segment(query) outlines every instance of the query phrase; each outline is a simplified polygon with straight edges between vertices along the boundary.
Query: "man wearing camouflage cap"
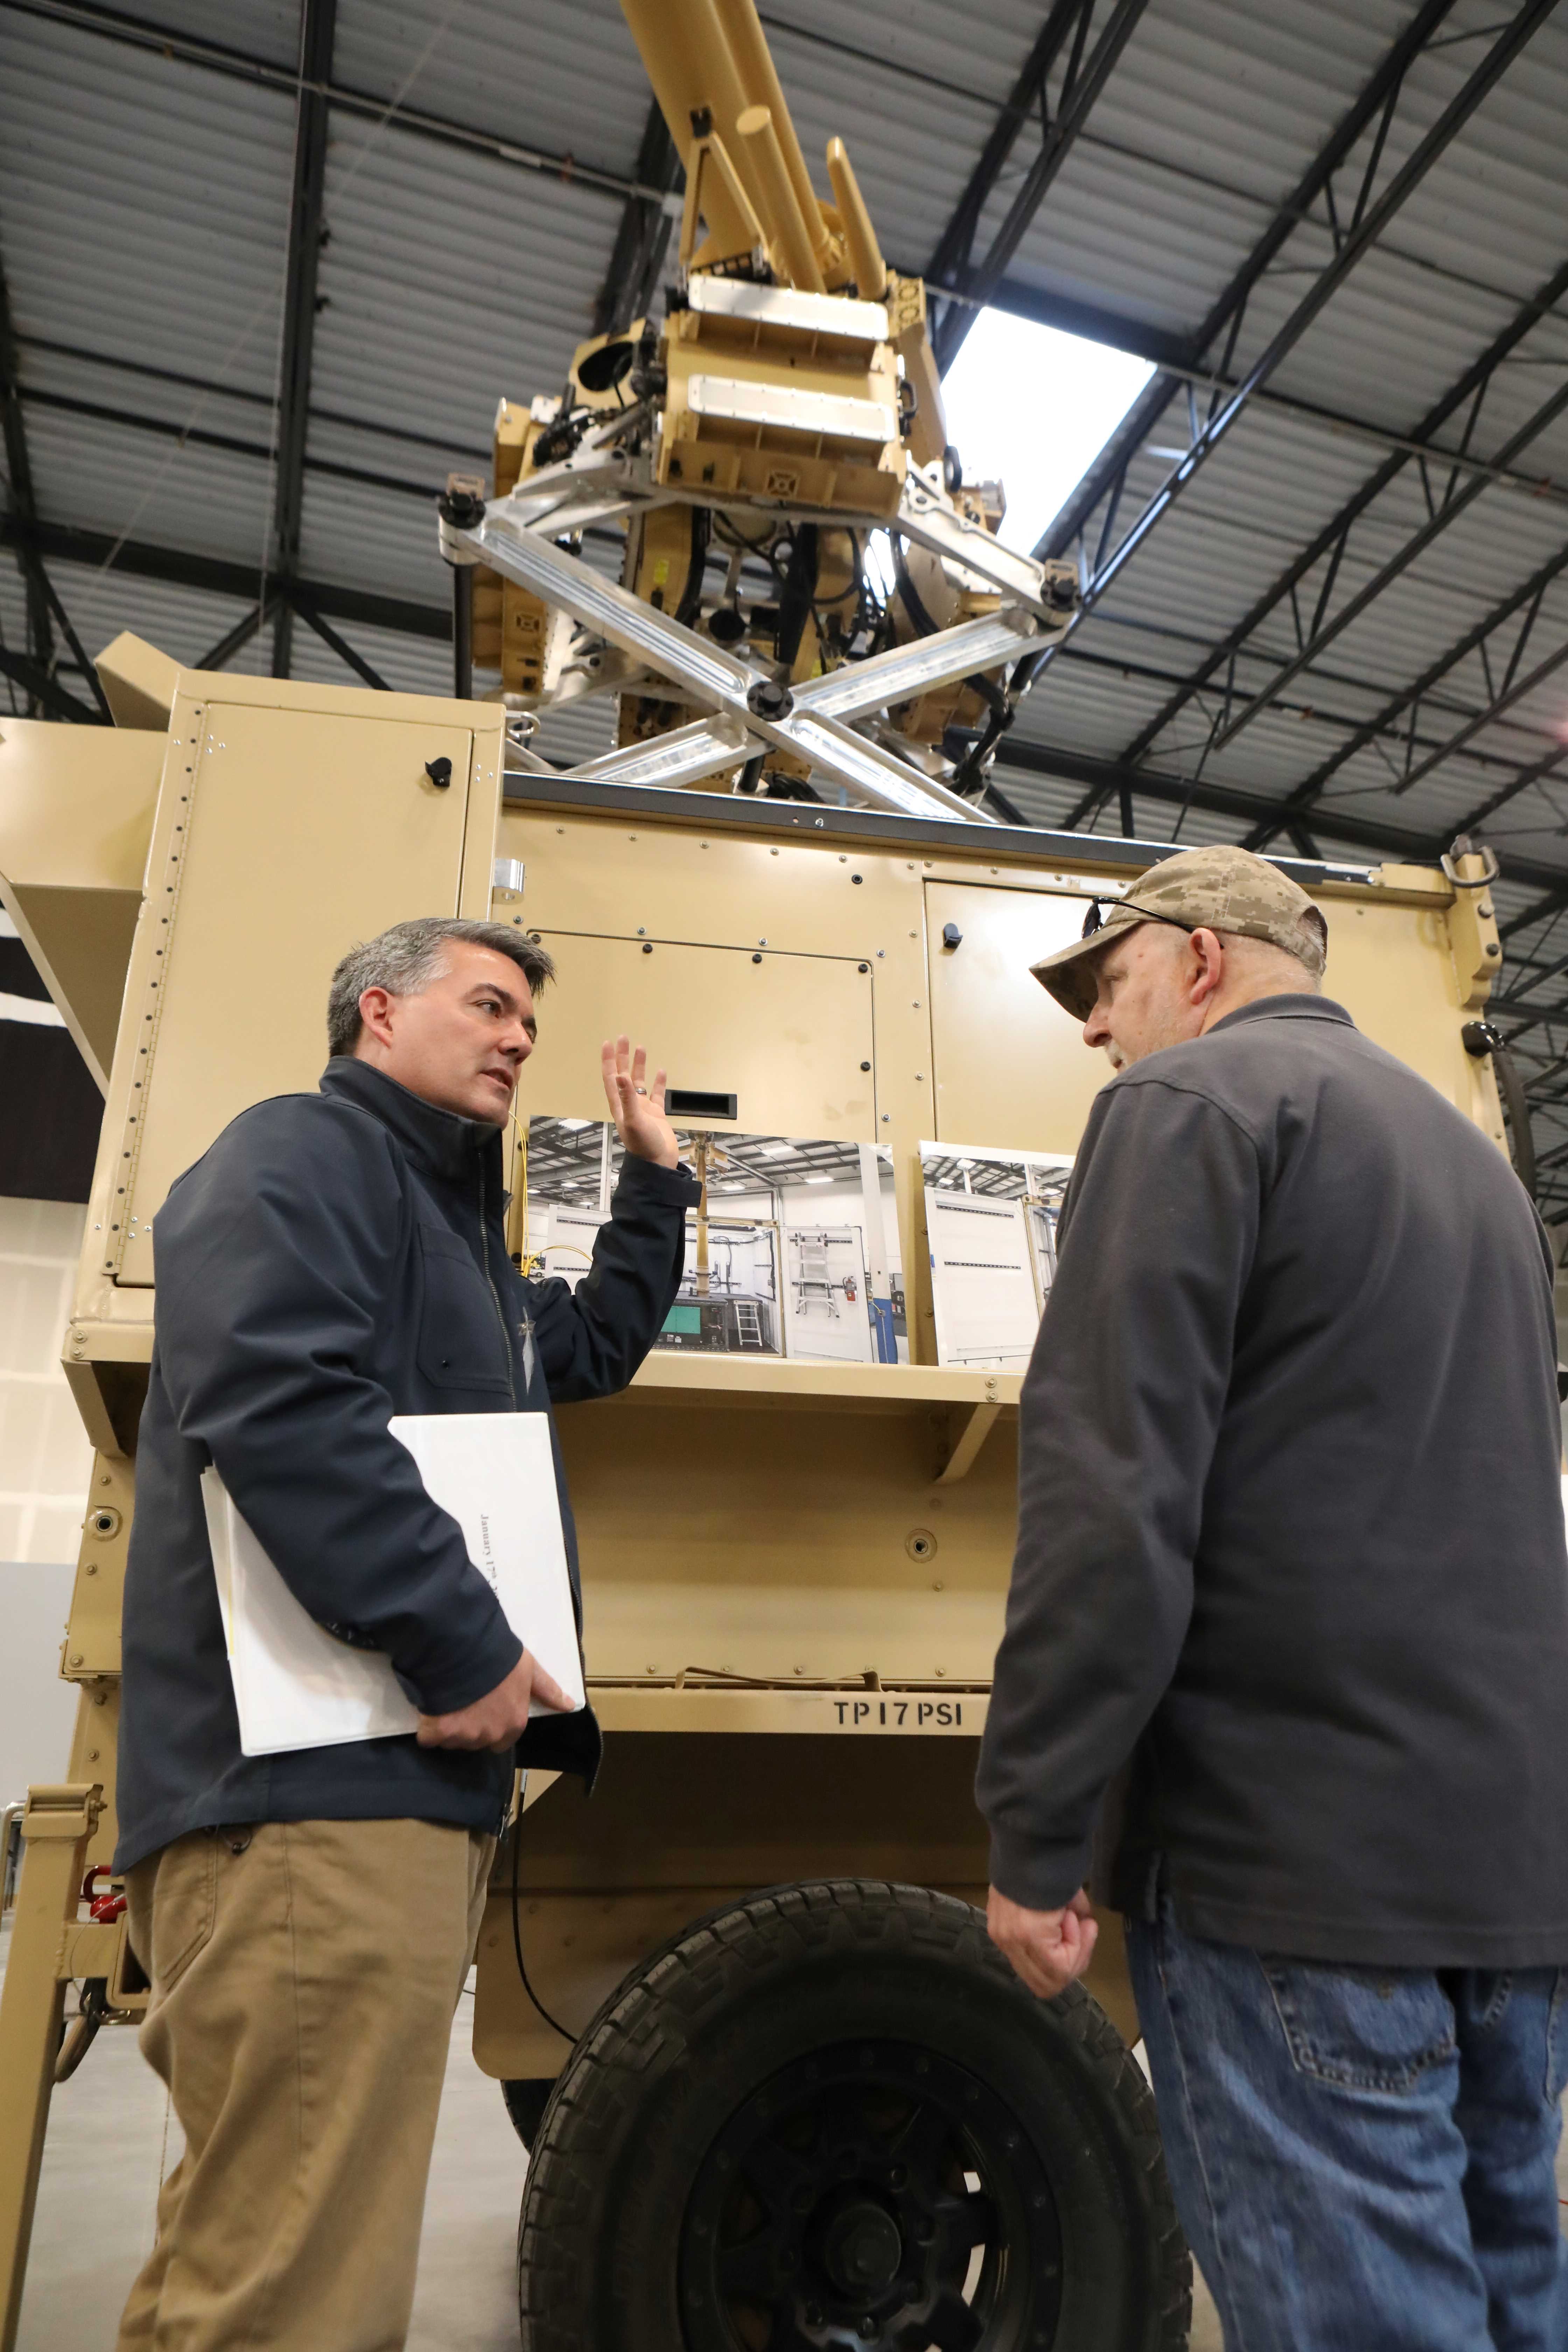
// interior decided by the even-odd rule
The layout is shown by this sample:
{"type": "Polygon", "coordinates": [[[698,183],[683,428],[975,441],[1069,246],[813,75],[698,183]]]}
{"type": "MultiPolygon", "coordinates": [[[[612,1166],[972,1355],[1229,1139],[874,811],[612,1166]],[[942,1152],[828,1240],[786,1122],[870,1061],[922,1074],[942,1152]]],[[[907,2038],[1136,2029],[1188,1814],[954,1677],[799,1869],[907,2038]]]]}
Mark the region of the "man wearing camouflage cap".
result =
{"type": "Polygon", "coordinates": [[[1568,2057],[1568,1612],[1551,1249],[1521,1185],[1481,1130],[1319,992],[1329,942],[1323,915],[1283,872],[1240,849],[1173,855],[1035,973],[1118,1068],[1090,1115],[1060,1222],[1058,1271],[1021,1400],[1019,1542],[977,1785],[992,1833],[991,1933],[1032,1990],[1048,1998],[1085,1969],[1098,1932],[1084,1882],[1126,1918],[1131,1968],[1178,2210],[1236,2352],[1561,2352],[1568,2343],[1568,2264],[1552,2174],[1568,2057]]]}

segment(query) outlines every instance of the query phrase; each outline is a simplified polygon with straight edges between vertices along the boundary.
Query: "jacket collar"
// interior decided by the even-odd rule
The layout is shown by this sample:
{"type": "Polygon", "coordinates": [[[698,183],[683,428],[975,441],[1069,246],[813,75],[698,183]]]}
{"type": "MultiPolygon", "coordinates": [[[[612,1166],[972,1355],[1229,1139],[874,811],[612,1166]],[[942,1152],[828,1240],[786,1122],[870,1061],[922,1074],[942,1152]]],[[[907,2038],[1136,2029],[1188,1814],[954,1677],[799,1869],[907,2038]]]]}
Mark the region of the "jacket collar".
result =
{"type": "Polygon", "coordinates": [[[349,1101],[375,1117],[395,1136],[411,1160],[447,1181],[472,1181],[482,1168],[488,1179],[493,1172],[496,1198],[500,1196],[501,1130],[489,1123],[470,1120],[429,1103],[361,1058],[334,1055],[322,1075],[319,1088],[327,1097],[349,1101]],[[492,1171],[486,1155],[493,1152],[495,1164],[492,1171]]]}
{"type": "Polygon", "coordinates": [[[1320,1020],[1354,1028],[1351,1014],[1337,1003],[1316,994],[1288,992],[1259,999],[1242,1006],[1215,1024],[1206,1035],[1217,1034],[1218,1031],[1248,1022],[1273,1019],[1320,1020]]]}

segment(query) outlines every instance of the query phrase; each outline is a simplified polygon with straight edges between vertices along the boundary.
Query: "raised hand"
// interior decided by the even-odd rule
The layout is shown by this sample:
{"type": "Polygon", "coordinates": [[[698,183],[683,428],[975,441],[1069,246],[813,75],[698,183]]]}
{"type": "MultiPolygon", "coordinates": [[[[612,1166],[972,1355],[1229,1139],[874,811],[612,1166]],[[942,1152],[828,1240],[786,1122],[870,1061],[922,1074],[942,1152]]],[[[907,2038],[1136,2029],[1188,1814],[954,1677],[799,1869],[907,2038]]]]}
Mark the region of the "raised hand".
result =
{"type": "Polygon", "coordinates": [[[624,1034],[613,1043],[607,1040],[602,1045],[602,1072],[605,1094],[619,1139],[627,1153],[672,1169],[679,1163],[677,1135],[664,1115],[665,1070],[657,1070],[651,1088],[646,1084],[647,1053],[640,1044],[634,1050],[624,1034]]]}

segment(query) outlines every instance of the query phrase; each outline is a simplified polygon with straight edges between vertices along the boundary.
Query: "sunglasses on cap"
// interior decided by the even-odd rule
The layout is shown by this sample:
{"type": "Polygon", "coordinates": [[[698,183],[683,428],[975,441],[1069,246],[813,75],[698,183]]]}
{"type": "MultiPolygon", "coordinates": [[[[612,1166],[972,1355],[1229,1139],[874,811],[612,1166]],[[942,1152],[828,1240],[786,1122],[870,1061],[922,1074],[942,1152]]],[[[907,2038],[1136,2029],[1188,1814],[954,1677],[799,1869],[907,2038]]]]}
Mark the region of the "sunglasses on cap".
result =
{"type": "MultiPolygon", "coordinates": [[[[1152,920],[1166,923],[1189,933],[1199,927],[1187,919],[1144,909],[1130,898],[1114,902],[1112,911],[1121,908],[1131,910],[1140,921],[1152,920]]],[[[1080,937],[1087,940],[1097,934],[1103,927],[1107,919],[1099,899],[1090,900],[1084,919],[1080,937]]]]}

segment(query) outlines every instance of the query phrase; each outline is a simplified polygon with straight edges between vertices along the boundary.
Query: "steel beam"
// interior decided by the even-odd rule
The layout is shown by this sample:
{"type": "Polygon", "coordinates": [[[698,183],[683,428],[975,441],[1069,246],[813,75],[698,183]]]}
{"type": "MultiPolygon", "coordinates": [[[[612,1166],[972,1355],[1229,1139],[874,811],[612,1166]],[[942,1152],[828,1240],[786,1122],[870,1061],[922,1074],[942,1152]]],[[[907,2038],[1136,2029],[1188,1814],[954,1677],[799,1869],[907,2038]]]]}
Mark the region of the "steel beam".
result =
{"type": "MultiPolygon", "coordinates": [[[[1318,803],[1332,777],[1363,748],[1392,730],[1408,710],[1414,715],[1429,692],[1463,662],[1482,648],[1492,633],[1520,612],[1538,609],[1545,590],[1568,571],[1567,547],[1550,557],[1423,671],[1415,680],[1389,698],[1372,718],[1355,728],[1339,747],[1287,795],[1280,807],[1279,824],[1318,803]]],[[[1516,773],[1500,797],[1487,803],[1459,830],[1471,830],[1500,806],[1555,766],[1561,754],[1556,752],[1516,773]]],[[[1259,849],[1273,835],[1266,826],[1246,845],[1259,849]]],[[[1482,724],[1491,714],[1480,714],[1482,724]]],[[[1494,695],[1493,707],[1502,698],[1494,695]]]]}
{"type": "MultiPolygon", "coordinates": [[[[1191,340],[1192,353],[1202,361],[1223,334],[1229,344],[1218,372],[1226,373],[1250,296],[1298,227],[1307,220],[1360,141],[1398,93],[1408,68],[1439,28],[1455,0],[1426,0],[1254,245],[1246,260],[1218,295],[1191,340]]],[[[1069,551],[1170,404],[1179,386],[1173,381],[1157,379],[1142,394],[1120,430],[1041,542],[1041,553],[1060,554],[1069,551]]]]}
{"type": "MultiPolygon", "coordinates": [[[[1143,358],[1178,385],[1187,385],[1208,398],[1224,397],[1236,389],[1238,378],[1203,365],[1193,358],[1187,341],[1106,310],[1005,279],[992,296],[990,307],[1143,358]]],[[[1254,390],[1251,404],[1335,438],[1354,440],[1414,457],[1426,457],[1436,470],[1474,474],[1533,499],[1568,506],[1568,479],[1500,465],[1452,445],[1422,446],[1415,432],[1404,435],[1373,419],[1266,385],[1254,390]]],[[[928,296],[952,290],[928,286],[928,296]]]]}
{"type": "Polygon", "coordinates": [[[201,671],[221,670],[265,626],[272,613],[274,600],[270,597],[258,602],[233,627],[223,635],[193,667],[201,671]]]}
{"type": "MultiPolygon", "coordinates": [[[[1279,814],[1279,800],[1252,789],[1199,782],[1094,756],[1017,740],[1016,734],[1003,738],[996,753],[997,766],[1011,772],[1031,773],[1085,785],[1097,805],[1124,791],[1160,805],[1198,809],[1251,824],[1279,814]]],[[[1314,814],[1314,829],[1323,836],[1400,862],[1433,865],[1447,844],[1448,828],[1440,841],[1431,835],[1363,817],[1330,803],[1314,814]]],[[[1568,897],[1568,871],[1536,859],[1510,856],[1506,860],[1506,878],[1568,897]]]]}
{"type": "Polygon", "coordinates": [[[33,659],[0,646],[0,674],[24,688],[35,710],[55,718],[89,724],[99,723],[99,712],[69,693],[53,669],[46,669],[33,659]]]}
{"type": "MultiPolygon", "coordinates": [[[[112,557],[114,570],[134,576],[154,579],[254,603],[257,588],[256,564],[170,549],[68,525],[41,522],[25,535],[13,516],[0,514],[0,546],[18,547],[26,541],[47,561],[76,562],[100,569],[112,557]]],[[[321,614],[447,643],[450,640],[451,618],[447,605],[433,605],[326,582],[298,580],[287,585],[321,614]]]]}
{"type": "Polygon", "coordinates": [[[1210,653],[1196,671],[1126,746],[1120,756],[1134,761],[1143,756],[1182,710],[1249,640],[1326,555],[1337,561],[1353,525],[1418,456],[1429,455],[1438,463],[1452,463],[1456,453],[1438,454],[1431,446],[1444,426],[1486,388],[1497,368],[1538,325],[1544,312],[1568,293],[1568,263],[1564,263],[1478,358],[1421,417],[1410,435],[1340,507],[1326,524],[1210,653]]]}
{"type": "Polygon", "coordinates": [[[1500,938],[1507,939],[1568,908],[1568,877],[1563,882],[1547,891],[1542,898],[1500,926],[1500,938]]]}
{"type": "MultiPolygon", "coordinates": [[[[1427,0],[1368,87],[1380,87],[1380,102],[1364,118],[1363,128],[1377,114],[1377,126],[1348,228],[1335,237],[1334,257],[1315,277],[1297,303],[1113,551],[1097,565],[1085,592],[1081,611],[1092,610],[1181,497],[1243,411],[1251,394],[1289,353],[1472,117],[1511,63],[1553,11],[1557,0],[1527,0],[1506,23],[1476,67],[1374,200],[1372,192],[1375,172],[1409,67],[1447,10],[1444,0],[1427,0]]],[[[1222,372],[1229,368],[1245,307],[1245,296],[1231,313],[1222,372]]],[[[1356,140],[1344,141],[1345,124],[1329,146],[1347,157],[1356,140]]],[[[1109,536],[1117,499],[1113,490],[1102,538],[1109,536]]],[[[1365,92],[1345,121],[1353,123],[1364,105],[1365,92]]],[[[1060,530],[1055,528],[1048,537],[1053,549],[1061,541],[1060,530]]],[[[1132,452],[1129,446],[1123,453],[1123,478],[1132,452]]],[[[1332,179],[1332,170],[1322,174],[1325,193],[1332,179]]]]}
{"type": "MultiPolygon", "coordinates": [[[[274,445],[71,395],[30,387],[22,394],[24,406],[48,409],[240,457],[270,465],[281,454],[274,445]]],[[[437,479],[421,481],[302,453],[299,461],[305,474],[317,473],[430,502],[440,493],[437,479]]],[[[357,428],[374,433],[379,427],[369,424],[357,428]]],[[[225,387],[211,388],[227,397],[225,387]]]]}
{"type": "MultiPolygon", "coordinates": [[[[17,334],[18,347],[81,362],[91,368],[169,384],[228,402],[267,409],[269,417],[275,404],[273,394],[215,380],[140,360],[28,334],[17,334]]],[[[466,455],[475,467],[489,463],[489,450],[459,452],[448,436],[424,434],[391,420],[369,419],[312,405],[311,421],[436,451],[448,468],[454,455],[466,455]]],[[[28,387],[23,398],[37,401],[45,396],[28,387]]],[[[321,460],[307,457],[307,470],[321,469],[321,460]]],[[[48,394],[50,404],[64,405],[65,395],[48,394]]],[[[135,412],[127,412],[128,421],[141,421],[135,412]]]]}
{"type": "Polygon", "coordinates": [[[1097,0],[1055,0],[1032,53],[933,256],[929,277],[957,279],[966,303],[947,303],[932,341],[940,370],[950,367],[976,315],[969,304],[985,305],[1001,281],[1142,16],[1147,0],[1114,0],[1092,52],[1085,53],[1097,0]],[[973,247],[984,214],[1028,113],[1037,105],[1043,128],[1040,144],[981,261],[972,263],[973,247]],[[1049,76],[1063,48],[1067,56],[1054,121],[1049,110],[1049,76]]]}
{"type": "MultiPolygon", "coordinates": [[[[1324,611],[1332,583],[1332,571],[1321,592],[1313,625],[1295,654],[1216,733],[1214,749],[1224,749],[1313,663],[1385,590],[1402,576],[1490,486],[1484,476],[1473,476],[1461,485],[1451,481],[1447,496],[1428,513],[1427,520],[1329,617],[1324,611]]],[[[1568,408],[1567,378],[1510,436],[1498,455],[1498,463],[1511,466],[1520,452],[1549,428],[1568,408]]]]}
{"type": "Polygon", "coordinates": [[[310,600],[296,588],[290,599],[299,616],[342,661],[375,691],[387,692],[393,690],[372,665],[341,636],[313,606],[310,600]]]}
{"type": "MultiPolygon", "coordinates": [[[[10,12],[69,24],[93,35],[297,98],[301,88],[299,73],[224,44],[84,0],[0,0],[10,12]]],[[[567,153],[532,147],[501,132],[491,132],[404,103],[389,118],[400,131],[485,156],[516,169],[576,185],[614,200],[636,194],[657,197],[661,193],[567,153]]],[[[389,119],[387,98],[326,79],[315,85],[314,92],[337,110],[379,125],[389,119]]]]}
{"type": "MultiPolygon", "coordinates": [[[[3,438],[13,513],[26,532],[37,520],[37,502],[21,403],[19,358],[4,267],[0,260],[0,435],[3,438]]],[[[51,669],[54,650],[50,605],[37,553],[24,541],[17,551],[24,590],[26,622],[26,661],[31,670],[47,677],[51,669]]],[[[27,686],[30,709],[39,698],[35,686],[27,686]]],[[[5,674],[22,683],[13,668],[5,674]]]]}
{"type": "MultiPolygon", "coordinates": [[[[658,197],[639,193],[627,195],[606,276],[596,300],[593,334],[620,333],[635,320],[645,314],[659,285],[672,225],[669,213],[658,197]]],[[[683,181],[682,164],[658,102],[650,105],[637,161],[636,178],[641,188],[672,193],[683,181]]]]}
{"type": "Polygon", "coordinates": [[[98,707],[96,715],[102,724],[113,725],[113,716],[106,693],[99,678],[96,667],[87,654],[41,559],[34,556],[34,568],[53,616],[66,640],[79,671],[87,683],[98,707]]]}
{"type": "MultiPolygon", "coordinates": [[[[289,582],[298,573],[320,254],[323,241],[323,205],[329,129],[329,104],[324,93],[331,80],[338,0],[301,0],[300,63],[279,390],[276,473],[270,572],[289,582]]],[[[293,608],[287,599],[279,603],[274,626],[272,676],[286,679],[290,672],[293,608]]]]}

